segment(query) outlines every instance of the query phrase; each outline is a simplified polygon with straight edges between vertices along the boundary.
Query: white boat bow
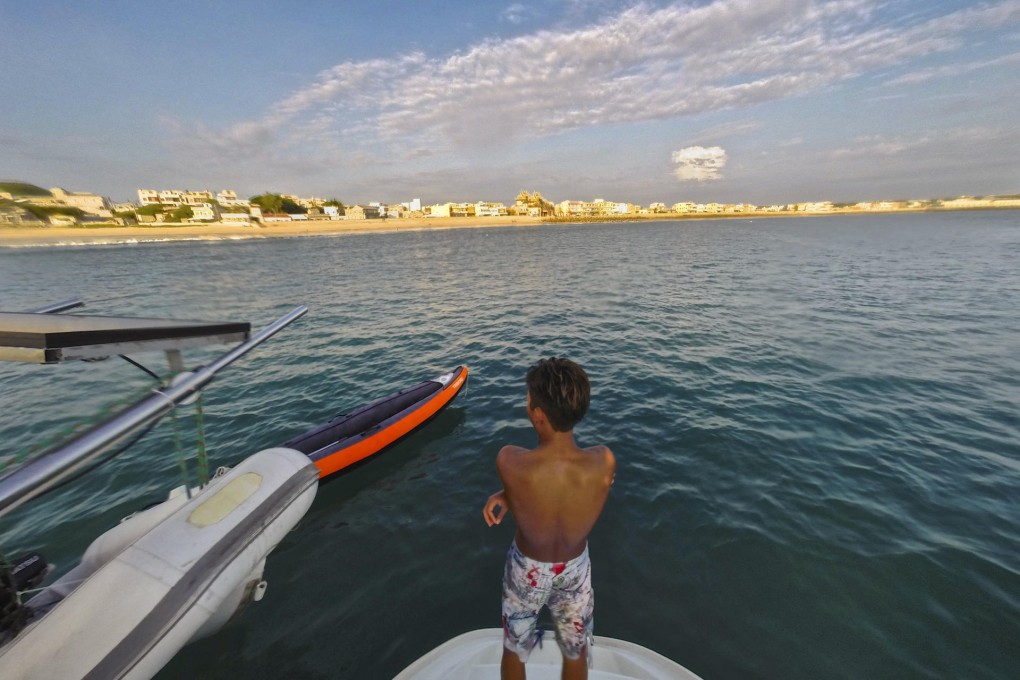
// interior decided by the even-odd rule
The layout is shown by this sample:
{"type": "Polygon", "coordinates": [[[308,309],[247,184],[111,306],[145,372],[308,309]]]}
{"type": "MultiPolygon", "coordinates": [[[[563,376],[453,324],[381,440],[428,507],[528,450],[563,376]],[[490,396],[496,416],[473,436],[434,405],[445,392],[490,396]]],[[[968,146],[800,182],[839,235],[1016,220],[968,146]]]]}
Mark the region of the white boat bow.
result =
{"type": "MultiPolygon", "coordinates": [[[[396,676],[393,680],[498,680],[500,676],[500,660],[502,656],[502,629],[484,629],[465,633],[437,647],[413,663],[396,676]]],[[[701,680],[697,675],[664,656],[633,643],[601,636],[595,636],[593,664],[589,671],[589,680],[701,680]]],[[[559,649],[550,633],[542,645],[534,649],[527,664],[527,675],[530,680],[556,680],[560,678],[562,659],[559,649]]]]}

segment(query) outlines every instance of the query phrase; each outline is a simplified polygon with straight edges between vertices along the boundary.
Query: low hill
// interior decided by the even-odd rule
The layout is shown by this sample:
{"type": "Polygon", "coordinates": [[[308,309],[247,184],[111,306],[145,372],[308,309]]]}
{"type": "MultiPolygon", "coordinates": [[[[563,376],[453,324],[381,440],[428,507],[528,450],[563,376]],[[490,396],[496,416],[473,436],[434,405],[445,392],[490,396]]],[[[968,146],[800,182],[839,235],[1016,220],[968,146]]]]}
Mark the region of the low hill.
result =
{"type": "Polygon", "coordinates": [[[28,183],[12,181],[0,181],[0,192],[5,192],[10,194],[15,197],[52,196],[50,191],[28,183]]]}

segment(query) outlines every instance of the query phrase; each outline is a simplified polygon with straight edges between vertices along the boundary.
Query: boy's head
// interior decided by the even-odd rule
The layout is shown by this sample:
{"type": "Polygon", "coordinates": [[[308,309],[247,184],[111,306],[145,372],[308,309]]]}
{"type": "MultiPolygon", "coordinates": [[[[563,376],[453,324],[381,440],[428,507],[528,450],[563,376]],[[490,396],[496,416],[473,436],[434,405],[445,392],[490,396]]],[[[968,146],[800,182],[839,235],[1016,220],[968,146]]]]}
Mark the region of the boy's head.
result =
{"type": "Polygon", "coordinates": [[[553,429],[558,432],[569,432],[584,417],[590,402],[590,384],[587,374],[579,365],[567,359],[554,357],[541,360],[529,368],[526,378],[531,407],[540,407],[553,429]]]}

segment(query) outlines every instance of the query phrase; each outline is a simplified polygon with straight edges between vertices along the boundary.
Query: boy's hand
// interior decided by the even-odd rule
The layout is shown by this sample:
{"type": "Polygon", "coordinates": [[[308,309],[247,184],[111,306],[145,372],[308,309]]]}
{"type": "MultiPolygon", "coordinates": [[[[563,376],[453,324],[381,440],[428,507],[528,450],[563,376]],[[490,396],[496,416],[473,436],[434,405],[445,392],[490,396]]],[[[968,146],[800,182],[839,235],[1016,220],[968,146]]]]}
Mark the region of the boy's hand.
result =
{"type": "Polygon", "coordinates": [[[488,526],[491,526],[500,524],[508,509],[504,490],[501,490],[491,495],[488,499],[483,509],[483,516],[488,526]]]}

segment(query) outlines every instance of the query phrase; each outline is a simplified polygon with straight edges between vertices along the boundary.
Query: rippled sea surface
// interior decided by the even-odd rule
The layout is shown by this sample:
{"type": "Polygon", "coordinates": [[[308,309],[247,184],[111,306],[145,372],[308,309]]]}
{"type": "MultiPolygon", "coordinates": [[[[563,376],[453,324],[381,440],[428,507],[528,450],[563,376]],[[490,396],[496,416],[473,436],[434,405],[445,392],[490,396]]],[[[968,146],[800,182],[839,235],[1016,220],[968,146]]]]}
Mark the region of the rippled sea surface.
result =
{"type": "MultiPolygon", "coordinates": [[[[0,309],[21,310],[77,295],[88,302],[87,313],[251,321],[259,329],[296,304],[308,304],[309,314],[222,374],[204,393],[207,442],[213,464],[231,464],[341,412],[463,363],[472,369],[467,391],[431,425],[373,461],[321,487],[311,511],[267,561],[267,596],[217,635],[184,649],[158,678],[388,678],[440,642],[469,629],[499,627],[499,582],[513,524],[487,529],[480,516],[483,502],[499,485],[493,458],[501,444],[535,442],[524,414],[524,371],[541,356],[566,355],[585,365],[593,381],[593,407],[577,431],[579,442],[610,444],[619,462],[617,482],[591,543],[597,599],[595,632],[649,646],[708,679],[1016,678],[1020,659],[1020,211],[453,230],[273,240],[0,250],[0,309]]],[[[9,554],[39,548],[63,573],[98,533],[180,483],[171,428],[165,422],[139,445],[86,479],[0,520],[0,549],[9,554]]],[[[145,375],[123,361],[59,366],[0,365],[0,432],[7,454],[55,436],[148,382],[145,375]]],[[[184,354],[193,365],[214,356],[203,349],[184,354]]],[[[161,355],[133,357],[164,371],[161,355]]]]}

